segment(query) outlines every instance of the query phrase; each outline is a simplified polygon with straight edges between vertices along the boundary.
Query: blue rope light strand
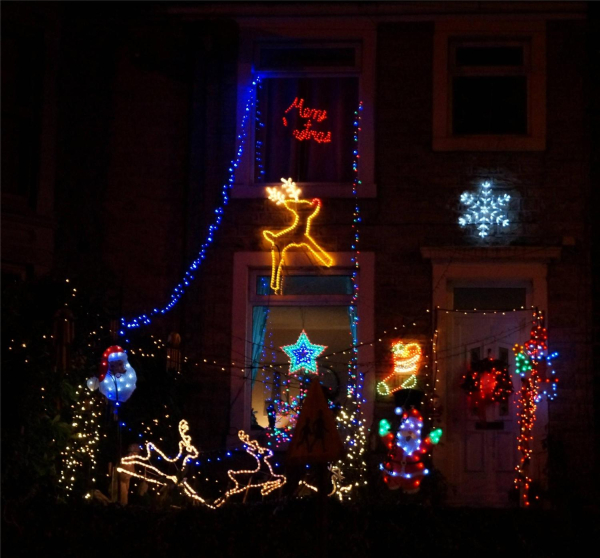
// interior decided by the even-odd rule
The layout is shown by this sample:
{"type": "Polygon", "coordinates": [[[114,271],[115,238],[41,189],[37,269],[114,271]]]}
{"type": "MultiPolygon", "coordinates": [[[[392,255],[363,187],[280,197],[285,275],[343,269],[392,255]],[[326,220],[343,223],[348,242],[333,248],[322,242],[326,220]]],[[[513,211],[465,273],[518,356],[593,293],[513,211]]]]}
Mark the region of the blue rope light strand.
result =
{"type": "MultiPolygon", "coordinates": [[[[353,289],[353,294],[351,302],[351,306],[357,307],[359,292],[359,288],[357,282],[357,278],[359,267],[359,223],[361,222],[360,211],[358,200],[358,188],[361,183],[359,178],[358,169],[360,156],[358,146],[360,128],[361,114],[364,105],[360,100],[357,112],[355,110],[354,129],[353,169],[354,175],[352,189],[355,205],[352,229],[353,227],[354,239],[352,246],[354,253],[351,261],[354,265],[354,269],[352,273],[353,289]]],[[[352,335],[353,349],[352,364],[354,385],[349,384],[349,389],[356,390],[355,396],[359,409],[362,402],[362,390],[364,377],[362,372],[358,371],[358,356],[357,335],[352,335]]],[[[355,311],[353,318],[354,322],[354,326],[357,330],[359,318],[355,311]]]]}
{"type": "Polygon", "coordinates": [[[180,299],[195,277],[195,273],[202,263],[206,256],[208,248],[213,241],[213,236],[220,226],[224,212],[224,208],[229,200],[229,192],[233,186],[235,179],[235,173],[241,160],[246,139],[248,135],[247,124],[253,112],[252,109],[255,105],[257,87],[260,83],[260,78],[256,77],[250,88],[240,127],[240,132],[237,137],[237,149],[235,158],[231,162],[229,169],[229,178],[222,188],[222,204],[215,209],[215,218],[208,228],[208,234],[195,260],[190,264],[181,281],[173,290],[169,302],[162,308],[155,308],[147,314],[143,314],[128,321],[122,317],[120,335],[125,335],[126,329],[136,328],[150,324],[153,317],[164,314],[173,308],[180,299]]]}

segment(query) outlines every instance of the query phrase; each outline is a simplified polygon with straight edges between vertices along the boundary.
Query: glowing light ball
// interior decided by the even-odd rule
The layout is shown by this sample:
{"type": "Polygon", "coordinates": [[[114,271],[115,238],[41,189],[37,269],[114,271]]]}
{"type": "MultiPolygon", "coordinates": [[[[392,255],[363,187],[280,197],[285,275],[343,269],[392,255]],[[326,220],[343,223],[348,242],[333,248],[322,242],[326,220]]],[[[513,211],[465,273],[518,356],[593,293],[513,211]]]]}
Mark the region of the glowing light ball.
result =
{"type": "Polygon", "coordinates": [[[88,379],[86,383],[88,388],[90,391],[94,391],[99,388],[99,381],[97,377],[96,376],[92,376],[92,377],[88,379]]]}

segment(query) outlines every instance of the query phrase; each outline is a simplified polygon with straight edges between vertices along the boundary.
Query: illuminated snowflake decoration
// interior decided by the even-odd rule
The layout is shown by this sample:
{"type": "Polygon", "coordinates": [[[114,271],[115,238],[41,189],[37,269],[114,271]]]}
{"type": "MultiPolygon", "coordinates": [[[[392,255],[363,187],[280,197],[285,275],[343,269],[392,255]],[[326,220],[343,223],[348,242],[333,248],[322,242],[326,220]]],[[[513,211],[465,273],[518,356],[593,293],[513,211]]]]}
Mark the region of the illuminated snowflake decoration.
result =
{"type": "Polygon", "coordinates": [[[462,227],[469,225],[476,225],[480,237],[485,238],[489,233],[492,226],[495,225],[505,227],[509,225],[509,220],[507,216],[504,212],[509,202],[510,197],[507,193],[499,196],[493,196],[491,189],[491,183],[485,182],[481,185],[481,189],[478,194],[474,194],[467,192],[462,193],[460,200],[463,205],[467,207],[466,211],[459,219],[459,225],[462,227]]]}

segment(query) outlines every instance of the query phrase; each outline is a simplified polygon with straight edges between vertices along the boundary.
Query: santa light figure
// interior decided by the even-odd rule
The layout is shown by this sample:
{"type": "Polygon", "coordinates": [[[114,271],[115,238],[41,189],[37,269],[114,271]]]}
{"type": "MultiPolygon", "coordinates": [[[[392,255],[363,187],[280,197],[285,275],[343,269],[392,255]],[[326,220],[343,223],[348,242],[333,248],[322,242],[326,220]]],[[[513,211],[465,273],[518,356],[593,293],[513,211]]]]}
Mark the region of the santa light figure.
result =
{"type": "Polygon", "coordinates": [[[103,395],[114,405],[118,406],[128,400],[136,387],[137,377],[135,371],[128,361],[127,354],[123,348],[115,345],[108,348],[103,354],[98,377],[93,377],[88,380],[87,385],[92,391],[98,388],[103,395]]]}
{"type": "Polygon", "coordinates": [[[426,439],[422,438],[423,419],[421,414],[415,407],[405,412],[399,406],[395,412],[401,415],[401,423],[395,436],[391,431],[391,424],[385,419],[380,422],[380,429],[379,433],[388,450],[386,461],[379,467],[382,471],[384,481],[391,490],[401,489],[405,493],[416,493],[419,489],[422,478],[430,472],[423,462],[424,456],[431,452],[433,446],[439,442],[442,434],[442,429],[434,429],[426,439]]]}

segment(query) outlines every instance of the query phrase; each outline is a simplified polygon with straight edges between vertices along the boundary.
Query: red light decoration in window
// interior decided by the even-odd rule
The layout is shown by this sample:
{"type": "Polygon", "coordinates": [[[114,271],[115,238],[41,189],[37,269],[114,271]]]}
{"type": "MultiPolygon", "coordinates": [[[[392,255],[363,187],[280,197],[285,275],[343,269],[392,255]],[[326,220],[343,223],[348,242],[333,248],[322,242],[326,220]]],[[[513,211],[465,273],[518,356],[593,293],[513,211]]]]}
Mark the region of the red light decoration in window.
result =
{"type": "MultiPolygon", "coordinates": [[[[297,109],[299,118],[306,120],[302,130],[294,129],[292,134],[297,140],[302,141],[314,140],[318,143],[330,143],[332,139],[331,131],[318,131],[313,129],[313,121],[319,123],[327,119],[327,111],[325,110],[304,107],[304,99],[300,99],[296,97],[293,102],[286,110],[284,114],[297,109]]],[[[288,127],[288,120],[284,115],[283,120],[284,126],[288,127]]]]}

